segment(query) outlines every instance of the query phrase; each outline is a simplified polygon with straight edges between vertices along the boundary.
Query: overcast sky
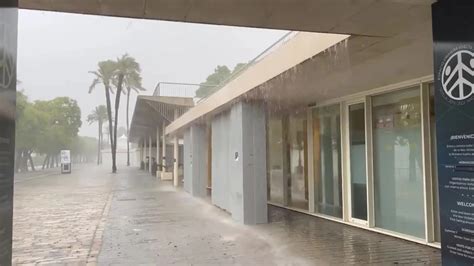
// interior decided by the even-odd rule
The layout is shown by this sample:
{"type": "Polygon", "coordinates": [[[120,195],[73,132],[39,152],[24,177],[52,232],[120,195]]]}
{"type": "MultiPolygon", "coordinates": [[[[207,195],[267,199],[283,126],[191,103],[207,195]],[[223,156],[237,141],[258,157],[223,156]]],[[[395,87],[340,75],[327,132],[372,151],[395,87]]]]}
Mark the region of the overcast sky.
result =
{"type": "MultiPolygon", "coordinates": [[[[88,71],[97,69],[97,62],[108,59],[115,59],[125,53],[135,57],[142,67],[143,85],[148,90],[142,94],[151,95],[158,81],[167,81],[197,83],[204,81],[217,65],[226,65],[232,68],[236,63],[249,61],[287,32],[282,31],[196,24],[93,16],[35,11],[20,10],[19,17],[18,65],[19,89],[24,91],[31,100],[42,99],[50,99],[60,96],[68,96],[77,100],[82,110],[83,124],[79,135],[96,137],[97,125],[87,125],[85,118],[95,106],[105,103],[104,91],[100,86],[91,95],[87,92],[93,78],[88,71]]],[[[125,98],[123,98],[119,124],[125,126],[125,98]]],[[[131,105],[131,113],[134,109],[135,96],[131,105]]]]}

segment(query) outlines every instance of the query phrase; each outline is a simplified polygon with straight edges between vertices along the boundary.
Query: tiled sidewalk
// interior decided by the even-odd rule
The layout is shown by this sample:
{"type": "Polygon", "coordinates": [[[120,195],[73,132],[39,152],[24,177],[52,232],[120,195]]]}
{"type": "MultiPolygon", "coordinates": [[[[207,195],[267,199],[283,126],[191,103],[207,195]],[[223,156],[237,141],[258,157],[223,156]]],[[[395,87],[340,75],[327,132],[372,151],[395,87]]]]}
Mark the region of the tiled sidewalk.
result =
{"type": "Polygon", "coordinates": [[[275,207],[269,207],[270,223],[256,226],[244,226],[235,223],[228,214],[213,206],[206,200],[199,200],[180,190],[176,191],[170,183],[158,182],[144,172],[130,174],[135,178],[122,176],[121,183],[126,184],[122,189],[114,194],[104,235],[103,244],[99,259],[100,265],[116,264],[129,265],[136,264],[173,265],[298,265],[399,264],[426,264],[433,265],[440,264],[440,252],[436,249],[379,234],[275,207]]]}
{"type": "Polygon", "coordinates": [[[440,250],[383,235],[275,207],[269,207],[270,224],[247,226],[236,224],[227,213],[211,205],[208,200],[196,199],[179,189],[175,189],[170,182],[160,182],[146,173],[133,168],[120,169],[119,174],[113,175],[106,169],[91,167],[76,170],[70,175],[54,174],[17,183],[15,190],[14,245],[14,264],[89,265],[227,265],[309,265],[426,264],[433,265],[440,264],[440,250]]]}

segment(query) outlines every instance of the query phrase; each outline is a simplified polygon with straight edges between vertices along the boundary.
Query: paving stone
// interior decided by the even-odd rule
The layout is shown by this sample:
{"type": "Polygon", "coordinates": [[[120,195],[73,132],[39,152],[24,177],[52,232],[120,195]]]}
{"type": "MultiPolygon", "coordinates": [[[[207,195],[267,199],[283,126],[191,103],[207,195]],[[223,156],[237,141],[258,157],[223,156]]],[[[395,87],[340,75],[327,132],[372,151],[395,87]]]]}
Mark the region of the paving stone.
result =
{"type": "Polygon", "coordinates": [[[434,265],[440,264],[440,253],[437,249],[291,211],[275,207],[269,207],[269,224],[250,226],[234,223],[229,214],[211,205],[209,199],[196,199],[179,189],[175,189],[170,182],[162,182],[142,171],[132,168],[119,169],[119,173],[112,176],[107,169],[88,166],[73,170],[73,174],[65,175],[52,171],[19,177],[15,185],[15,196],[13,264],[18,265],[220,265],[377,265],[397,264],[434,265]]]}

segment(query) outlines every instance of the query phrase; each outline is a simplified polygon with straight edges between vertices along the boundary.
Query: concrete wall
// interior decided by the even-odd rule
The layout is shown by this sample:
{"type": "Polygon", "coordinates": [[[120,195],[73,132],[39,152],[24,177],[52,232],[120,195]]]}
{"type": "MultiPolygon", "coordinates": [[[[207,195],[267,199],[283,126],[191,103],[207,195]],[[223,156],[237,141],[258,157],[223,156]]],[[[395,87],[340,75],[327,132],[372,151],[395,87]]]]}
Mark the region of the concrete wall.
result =
{"type": "Polygon", "coordinates": [[[212,123],[212,147],[213,152],[212,161],[213,178],[212,187],[212,202],[218,206],[229,211],[234,219],[245,224],[267,223],[267,198],[266,155],[265,113],[263,104],[251,104],[242,102],[233,106],[231,110],[215,117],[212,123]]]}
{"type": "Polygon", "coordinates": [[[192,150],[191,134],[191,130],[189,127],[184,133],[184,139],[183,141],[184,145],[183,160],[183,168],[184,182],[183,187],[184,185],[184,190],[191,194],[192,190],[192,170],[191,166],[192,156],[191,148],[192,150]]]}
{"type": "Polygon", "coordinates": [[[227,211],[231,212],[230,208],[231,194],[229,193],[230,189],[230,181],[229,164],[233,158],[230,152],[230,136],[229,132],[230,124],[230,110],[215,117],[212,121],[212,203],[217,206],[227,211]]]}
{"type": "Polygon", "coordinates": [[[184,186],[185,190],[194,196],[199,197],[206,197],[207,175],[208,142],[206,134],[206,127],[202,125],[193,125],[184,133],[184,186]]]}

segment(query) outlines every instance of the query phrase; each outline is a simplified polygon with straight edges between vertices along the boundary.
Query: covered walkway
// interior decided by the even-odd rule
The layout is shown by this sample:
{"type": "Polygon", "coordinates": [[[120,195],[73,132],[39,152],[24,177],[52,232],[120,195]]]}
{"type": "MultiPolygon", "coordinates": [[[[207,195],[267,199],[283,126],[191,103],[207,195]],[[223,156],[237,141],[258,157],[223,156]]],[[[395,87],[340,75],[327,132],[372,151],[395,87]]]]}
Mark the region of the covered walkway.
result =
{"type": "Polygon", "coordinates": [[[172,181],[160,181],[143,171],[133,168],[122,168],[117,175],[108,174],[108,169],[92,167],[75,168],[72,175],[62,175],[55,173],[39,173],[37,178],[30,177],[16,184],[15,207],[14,264],[35,263],[65,264],[134,265],[144,264],[163,265],[291,265],[394,264],[440,264],[440,250],[383,235],[275,207],[269,207],[269,224],[250,226],[238,224],[227,213],[213,206],[206,200],[198,199],[173,186],[172,181]],[[57,197],[67,192],[67,200],[58,202],[57,197]],[[32,230],[38,236],[32,239],[32,230]]]}
{"type": "Polygon", "coordinates": [[[205,200],[195,198],[180,189],[175,189],[170,181],[157,181],[146,173],[133,170],[124,175],[120,175],[119,183],[126,184],[121,190],[115,192],[107,219],[102,247],[99,257],[99,264],[132,264],[151,263],[161,265],[227,265],[231,264],[248,265],[300,265],[385,264],[440,264],[440,252],[436,249],[310,216],[275,207],[269,207],[269,223],[255,226],[238,225],[226,212],[222,211],[205,200]]]}

